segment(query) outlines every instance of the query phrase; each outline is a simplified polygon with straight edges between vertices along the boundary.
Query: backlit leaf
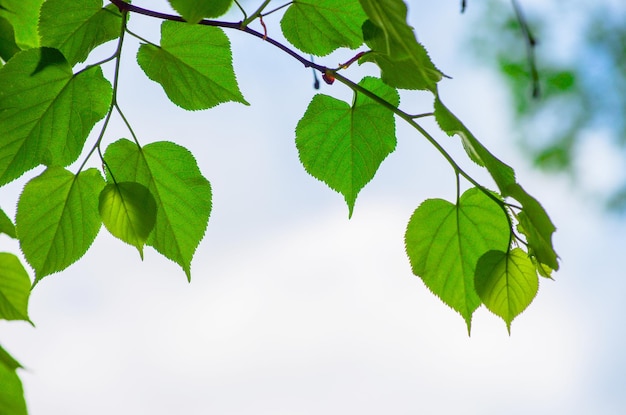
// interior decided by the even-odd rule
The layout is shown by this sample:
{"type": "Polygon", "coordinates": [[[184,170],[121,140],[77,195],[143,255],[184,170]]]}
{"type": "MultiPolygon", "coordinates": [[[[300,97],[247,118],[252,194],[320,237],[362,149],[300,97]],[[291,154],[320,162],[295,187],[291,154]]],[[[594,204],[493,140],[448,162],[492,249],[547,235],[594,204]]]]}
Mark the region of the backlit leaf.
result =
{"type": "Polygon", "coordinates": [[[39,15],[39,11],[44,0],[2,0],[0,4],[0,17],[3,17],[9,21],[15,32],[15,40],[18,46],[22,49],[34,48],[39,46],[39,37],[37,29],[39,15]]]}
{"type": "Polygon", "coordinates": [[[147,238],[154,227],[156,219],[156,203],[148,188],[138,183],[130,182],[120,182],[107,184],[100,194],[99,201],[99,211],[104,225],[111,234],[125,242],[136,247],[143,259],[143,247],[147,238]]]}
{"type": "Polygon", "coordinates": [[[26,184],[18,202],[16,221],[17,233],[20,239],[20,245],[27,261],[35,271],[35,282],[48,275],[64,269],[82,257],[96,237],[101,225],[101,221],[98,210],[98,197],[104,186],[104,181],[98,170],[92,168],[75,175],[61,167],[50,167],[26,184]]]}
{"type": "Polygon", "coordinates": [[[360,5],[358,0],[294,0],[286,11],[281,21],[281,28],[287,40],[302,51],[318,56],[324,56],[341,47],[347,47],[353,49],[358,47],[363,43],[363,39],[361,26],[367,17],[360,5]]]}
{"type": "Polygon", "coordinates": [[[0,252],[0,319],[11,320],[22,320],[30,322],[28,315],[28,302],[31,289],[31,282],[28,274],[19,260],[15,255],[8,253],[0,252]]]}
{"type": "Polygon", "coordinates": [[[434,65],[430,59],[425,48],[417,41],[412,27],[407,24],[407,9],[403,0],[359,0],[369,19],[363,26],[363,34],[365,41],[372,51],[361,58],[361,62],[371,61],[377,64],[381,69],[383,81],[396,88],[409,89],[429,90],[436,94],[436,84],[442,79],[442,74],[434,65]]]}
{"type": "Polygon", "coordinates": [[[0,346],[0,385],[3,385],[0,388],[0,414],[15,415],[27,415],[27,411],[22,384],[16,372],[16,369],[23,367],[0,346]]]}
{"type": "Polygon", "coordinates": [[[0,129],[2,136],[0,143],[0,185],[7,183],[40,164],[65,166],[75,161],[82,151],[86,138],[97,121],[104,117],[108,110],[112,96],[111,84],[103,77],[102,70],[97,66],[74,75],[70,66],[59,51],[50,48],[28,49],[17,54],[4,66],[0,69],[0,129]]]}
{"type": "Polygon", "coordinates": [[[513,319],[528,307],[536,295],[538,288],[538,279],[535,267],[527,253],[516,247],[509,252],[491,251],[482,256],[478,262],[476,271],[475,286],[479,296],[487,308],[504,320],[510,334],[510,326],[513,319]]]}
{"type": "MultiPolygon", "coordinates": [[[[392,112],[382,110],[379,104],[362,94],[356,93],[353,105],[326,95],[319,94],[314,97],[296,128],[296,143],[301,161],[308,173],[322,181],[334,190],[344,195],[351,216],[358,193],[374,176],[381,163],[396,147],[395,123],[392,112]]],[[[366,77],[358,84],[368,89],[395,106],[399,105],[399,94],[376,78],[366,77]]]]}
{"type": "Polygon", "coordinates": [[[12,238],[16,238],[15,227],[12,221],[11,220],[1,208],[0,211],[0,234],[5,234],[12,238]]]}
{"type": "Polygon", "coordinates": [[[134,143],[124,138],[108,146],[105,158],[117,181],[130,181],[139,183],[148,188],[156,202],[156,220],[154,229],[147,239],[147,244],[154,247],[159,252],[181,266],[190,280],[190,266],[193,255],[205,232],[211,209],[211,185],[202,175],[192,154],[184,148],[171,142],[155,142],[140,148],[134,143]]]}
{"type": "Polygon", "coordinates": [[[199,25],[191,25],[177,22],[165,21],[161,27],[161,47],[145,44],[141,45],[137,57],[138,63],[149,78],[161,85],[172,102],[187,110],[207,109],[228,101],[238,102],[247,104],[238,87],[232,64],[232,57],[229,40],[221,28],[199,25]]]}
{"type": "MultiPolygon", "coordinates": [[[[521,226],[521,231],[526,237],[528,245],[529,254],[539,262],[555,270],[559,269],[558,256],[554,249],[552,241],[552,236],[556,229],[545,210],[536,199],[527,193],[518,183],[509,187],[509,195],[517,200],[521,203],[523,209],[517,216],[521,226]]],[[[538,270],[544,277],[547,271],[543,270],[538,263],[538,270]]]]}
{"type": "MultiPolygon", "coordinates": [[[[451,136],[457,133],[461,138],[465,149],[469,156],[476,162],[487,169],[496,183],[503,197],[511,197],[517,200],[522,206],[523,210],[516,216],[522,226],[522,231],[526,237],[529,245],[529,253],[541,263],[556,271],[559,267],[556,253],[553,247],[551,239],[552,235],[556,229],[546,212],[536,199],[530,195],[516,182],[514,170],[509,166],[502,162],[489,152],[461,122],[458,118],[447,109],[437,96],[435,102],[435,117],[442,130],[451,136]]],[[[545,270],[538,268],[541,273],[546,274],[545,270]]]]}
{"type": "Polygon", "coordinates": [[[428,288],[445,303],[461,314],[470,330],[472,315],[481,302],[474,287],[474,279],[477,261],[487,252],[493,250],[507,250],[510,234],[508,220],[502,208],[489,197],[477,188],[470,188],[462,195],[457,205],[441,199],[430,199],[425,201],[415,210],[408,224],[405,236],[406,249],[414,274],[420,277],[428,288]]]}
{"type": "Polygon", "coordinates": [[[233,0],[168,0],[170,4],[187,22],[196,23],[205,18],[213,18],[221,16],[227,12],[233,3],[233,0]]]}
{"type": "Polygon", "coordinates": [[[48,0],[42,5],[39,26],[42,46],[47,46],[60,50],[71,65],[84,61],[92,50],[99,45],[116,38],[120,35],[121,21],[121,15],[116,6],[109,5],[104,9],[102,0],[74,0],[70,2],[66,0],[48,0]]]}

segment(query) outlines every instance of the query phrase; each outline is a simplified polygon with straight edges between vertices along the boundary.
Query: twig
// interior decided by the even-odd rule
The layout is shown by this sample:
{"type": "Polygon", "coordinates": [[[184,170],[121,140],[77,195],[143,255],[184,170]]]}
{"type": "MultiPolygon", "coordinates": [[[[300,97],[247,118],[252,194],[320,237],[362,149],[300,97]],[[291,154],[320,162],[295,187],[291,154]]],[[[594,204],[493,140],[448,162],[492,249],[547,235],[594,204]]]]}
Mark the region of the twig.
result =
{"type": "Polygon", "coordinates": [[[540,87],[539,76],[536,64],[535,49],[537,42],[535,38],[531,32],[526,19],[521,8],[516,0],[512,0],[512,4],[523,35],[525,40],[527,56],[530,68],[532,85],[532,97],[537,99],[540,95],[540,87]]]}

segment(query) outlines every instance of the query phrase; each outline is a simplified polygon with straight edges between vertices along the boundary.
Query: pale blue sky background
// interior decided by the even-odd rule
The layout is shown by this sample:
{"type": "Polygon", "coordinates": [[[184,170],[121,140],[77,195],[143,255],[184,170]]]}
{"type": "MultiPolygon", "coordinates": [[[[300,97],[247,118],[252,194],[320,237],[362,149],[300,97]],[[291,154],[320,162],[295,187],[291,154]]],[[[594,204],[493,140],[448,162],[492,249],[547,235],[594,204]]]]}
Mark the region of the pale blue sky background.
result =
{"type": "MultiPolygon", "coordinates": [[[[467,337],[464,320],[434,297],[411,272],[403,247],[404,228],[412,212],[426,197],[451,198],[455,193],[454,174],[420,135],[399,124],[398,149],[384,162],[377,177],[361,192],[351,221],[342,197],[305,173],[298,160],[293,129],[314,93],[311,72],[262,42],[230,31],[240,88],[252,107],[228,103],[210,111],[186,113],[168,102],[160,87],[141,76],[134,62],[134,43],[125,51],[120,100],[142,143],[170,139],[190,148],[213,187],[214,207],[206,235],[193,261],[191,285],[177,266],[148,249],[143,263],[135,250],[102,231],[89,253],[67,271],[45,278],[32,293],[30,311],[36,330],[23,323],[0,323],[0,340],[29,370],[21,372],[32,415],[177,414],[413,414],[417,413],[520,414],[622,414],[626,408],[626,379],[623,259],[626,225],[576,196],[567,178],[542,176],[519,157],[512,143],[507,97],[502,86],[490,72],[471,63],[458,49],[471,21],[472,1],[466,17],[458,14],[458,2],[413,2],[411,21],[439,67],[455,79],[442,82],[444,101],[496,155],[516,168],[520,182],[545,205],[559,229],[554,240],[563,264],[554,281],[542,280],[539,294],[529,309],[514,321],[510,337],[503,322],[482,308],[475,314],[471,339],[467,337]]],[[[598,151],[584,162],[602,186],[604,169],[614,169],[609,151],[598,151]]],[[[403,97],[402,106],[415,112],[429,111],[430,97],[403,97]]],[[[0,197],[4,209],[14,205],[18,184],[12,184],[0,197]]],[[[133,18],[133,29],[157,41],[158,27],[142,29],[143,19],[133,18]]],[[[128,134],[117,119],[106,136],[112,141],[128,134]]],[[[324,85],[321,92],[350,99],[345,87],[324,85]]],[[[437,132],[436,136],[456,154],[463,155],[457,142],[437,132]]],[[[2,236],[0,249],[16,251],[16,245],[2,236]]],[[[344,58],[339,56],[319,60],[332,66],[344,58]]],[[[367,70],[355,68],[353,78],[358,80],[367,70]]]]}

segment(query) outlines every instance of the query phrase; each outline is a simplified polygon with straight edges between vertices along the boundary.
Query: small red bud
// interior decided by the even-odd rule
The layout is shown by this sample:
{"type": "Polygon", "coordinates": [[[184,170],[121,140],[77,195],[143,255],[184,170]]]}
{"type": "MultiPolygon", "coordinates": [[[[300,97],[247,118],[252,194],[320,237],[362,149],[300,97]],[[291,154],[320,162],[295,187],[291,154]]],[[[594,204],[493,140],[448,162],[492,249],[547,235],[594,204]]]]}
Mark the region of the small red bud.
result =
{"type": "Polygon", "coordinates": [[[331,85],[334,83],[335,79],[332,75],[327,72],[325,72],[322,76],[324,80],[327,84],[331,85]]]}

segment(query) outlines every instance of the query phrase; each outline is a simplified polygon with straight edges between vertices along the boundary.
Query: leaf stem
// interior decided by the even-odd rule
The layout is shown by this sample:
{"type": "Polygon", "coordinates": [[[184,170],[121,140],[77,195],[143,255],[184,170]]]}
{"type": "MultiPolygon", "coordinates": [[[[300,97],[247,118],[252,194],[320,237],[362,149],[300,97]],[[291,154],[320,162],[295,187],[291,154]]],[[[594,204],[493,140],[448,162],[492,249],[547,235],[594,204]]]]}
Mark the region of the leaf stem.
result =
{"type": "Polygon", "coordinates": [[[234,0],[234,2],[243,14],[244,20],[247,19],[247,15],[244,8],[243,8],[239,2],[240,1],[234,0]]]}
{"type": "Polygon", "coordinates": [[[263,14],[263,16],[267,16],[276,12],[286,7],[291,5],[293,2],[294,1],[289,1],[289,2],[275,8],[263,14]]]}
{"type": "Polygon", "coordinates": [[[138,35],[127,28],[126,27],[126,32],[140,41],[153,46],[160,48],[160,46],[138,35]]]}
{"type": "Polygon", "coordinates": [[[118,103],[116,102],[114,106],[124,123],[128,129],[133,139],[139,148],[141,145],[138,140],[136,135],[125,115],[121,109],[118,103]]]}
{"type": "Polygon", "coordinates": [[[265,0],[257,10],[248,17],[244,19],[241,23],[241,27],[244,28],[246,27],[253,21],[257,18],[261,16],[263,11],[267,6],[270,2],[272,0],[265,0]]]}
{"type": "MultiPolygon", "coordinates": [[[[117,94],[119,78],[121,54],[123,47],[124,37],[126,30],[127,15],[128,11],[124,10],[121,10],[122,16],[122,24],[119,38],[116,50],[112,57],[115,59],[115,68],[113,77],[112,96],[110,105],[101,130],[96,141],[90,151],[86,156],[78,170],[78,172],[82,171],[87,162],[92,155],[97,150],[102,162],[110,172],[110,170],[103,157],[100,146],[112,114],[113,109],[117,104],[117,94]]],[[[111,59],[108,59],[107,62],[111,59]]]]}

